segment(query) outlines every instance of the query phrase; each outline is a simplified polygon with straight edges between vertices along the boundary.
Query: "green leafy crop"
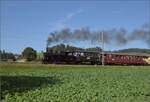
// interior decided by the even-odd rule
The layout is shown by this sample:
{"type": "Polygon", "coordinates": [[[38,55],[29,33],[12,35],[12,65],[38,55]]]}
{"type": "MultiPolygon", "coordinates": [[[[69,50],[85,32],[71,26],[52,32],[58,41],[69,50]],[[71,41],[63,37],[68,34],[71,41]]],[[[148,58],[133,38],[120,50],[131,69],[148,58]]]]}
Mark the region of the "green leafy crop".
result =
{"type": "Polygon", "coordinates": [[[1,64],[0,67],[1,67],[0,71],[1,79],[1,98],[7,102],[149,102],[150,98],[150,67],[142,66],[107,66],[103,67],[99,66],[69,65],[57,65],[25,64],[1,64]]]}

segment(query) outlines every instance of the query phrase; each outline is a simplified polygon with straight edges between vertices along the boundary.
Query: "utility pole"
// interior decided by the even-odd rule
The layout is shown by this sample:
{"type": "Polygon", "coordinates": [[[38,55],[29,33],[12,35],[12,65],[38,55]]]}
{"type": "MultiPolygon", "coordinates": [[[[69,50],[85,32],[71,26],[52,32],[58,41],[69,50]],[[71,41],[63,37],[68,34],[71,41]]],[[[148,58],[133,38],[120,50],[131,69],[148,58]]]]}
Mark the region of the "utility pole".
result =
{"type": "Polygon", "coordinates": [[[104,39],[103,30],[101,34],[102,44],[102,66],[104,66],[104,39]]]}

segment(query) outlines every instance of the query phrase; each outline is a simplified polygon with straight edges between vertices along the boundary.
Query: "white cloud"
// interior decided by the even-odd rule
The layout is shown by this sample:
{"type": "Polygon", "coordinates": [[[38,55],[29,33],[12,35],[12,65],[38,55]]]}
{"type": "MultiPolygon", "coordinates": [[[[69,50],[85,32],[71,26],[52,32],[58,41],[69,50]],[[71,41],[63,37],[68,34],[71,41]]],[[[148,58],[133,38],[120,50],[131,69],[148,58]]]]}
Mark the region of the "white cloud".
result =
{"type": "Polygon", "coordinates": [[[68,14],[66,18],[66,21],[70,20],[75,16],[76,16],[84,11],[80,9],[80,10],[77,11],[72,13],[68,14]]]}
{"type": "Polygon", "coordinates": [[[76,16],[82,13],[83,11],[84,10],[80,9],[76,11],[68,14],[69,15],[65,15],[67,16],[63,18],[64,19],[59,20],[53,25],[51,25],[53,29],[54,30],[58,30],[64,28],[68,27],[67,26],[67,23],[71,20],[76,16]]]}

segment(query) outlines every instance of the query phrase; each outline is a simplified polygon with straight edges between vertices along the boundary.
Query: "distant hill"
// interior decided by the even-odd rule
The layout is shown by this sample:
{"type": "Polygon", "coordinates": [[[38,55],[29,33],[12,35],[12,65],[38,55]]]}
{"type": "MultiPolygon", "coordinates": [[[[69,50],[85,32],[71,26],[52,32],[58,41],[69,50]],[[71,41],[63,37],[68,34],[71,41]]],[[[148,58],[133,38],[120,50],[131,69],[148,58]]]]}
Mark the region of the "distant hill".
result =
{"type": "Polygon", "coordinates": [[[119,53],[141,53],[150,54],[150,49],[146,49],[136,48],[128,48],[130,49],[125,49],[114,51],[112,52],[119,53]]]}

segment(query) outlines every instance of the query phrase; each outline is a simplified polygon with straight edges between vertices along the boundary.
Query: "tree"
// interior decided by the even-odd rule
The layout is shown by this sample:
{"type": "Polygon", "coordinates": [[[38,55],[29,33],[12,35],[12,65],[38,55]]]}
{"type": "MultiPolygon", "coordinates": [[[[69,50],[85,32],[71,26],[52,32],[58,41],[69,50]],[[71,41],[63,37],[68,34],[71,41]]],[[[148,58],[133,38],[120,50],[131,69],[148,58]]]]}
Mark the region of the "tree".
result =
{"type": "Polygon", "coordinates": [[[26,61],[31,61],[35,60],[37,56],[36,51],[37,50],[32,49],[34,48],[28,47],[27,48],[26,47],[22,53],[23,57],[26,59],[28,60],[26,61]]]}

